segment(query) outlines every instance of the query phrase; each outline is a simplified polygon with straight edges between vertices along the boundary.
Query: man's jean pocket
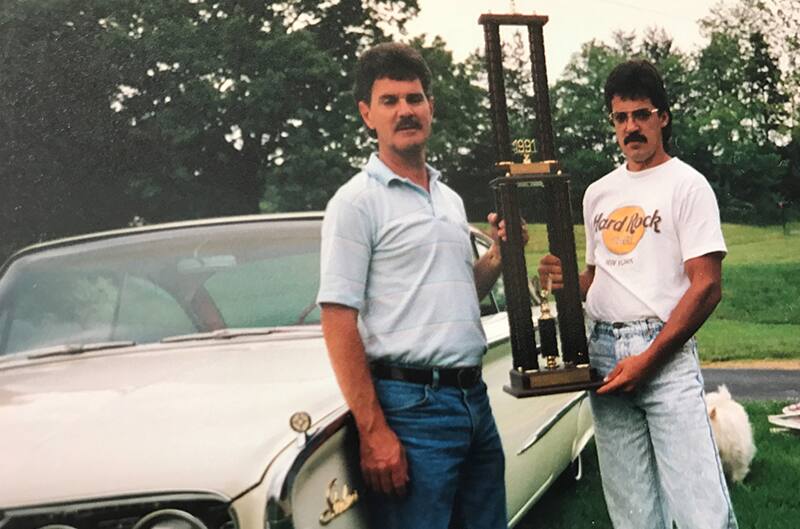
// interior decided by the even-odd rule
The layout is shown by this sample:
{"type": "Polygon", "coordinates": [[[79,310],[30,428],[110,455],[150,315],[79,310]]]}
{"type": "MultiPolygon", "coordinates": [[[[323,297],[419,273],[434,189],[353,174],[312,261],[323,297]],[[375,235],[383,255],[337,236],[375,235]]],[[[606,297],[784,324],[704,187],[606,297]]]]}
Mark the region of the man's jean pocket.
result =
{"type": "Polygon", "coordinates": [[[412,411],[416,408],[424,410],[424,406],[430,402],[430,392],[433,390],[427,385],[410,383],[392,380],[378,380],[376,383],[377,394],[381,407],[386,415],[390,415],[401,412],[407,411],[412,411]]]}

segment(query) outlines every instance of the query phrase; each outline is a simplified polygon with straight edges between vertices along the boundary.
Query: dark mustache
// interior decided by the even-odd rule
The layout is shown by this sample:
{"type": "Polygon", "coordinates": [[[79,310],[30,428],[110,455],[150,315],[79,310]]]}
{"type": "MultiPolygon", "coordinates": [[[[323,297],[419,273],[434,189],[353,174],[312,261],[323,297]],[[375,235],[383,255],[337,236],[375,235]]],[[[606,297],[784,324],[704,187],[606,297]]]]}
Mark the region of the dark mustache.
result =
{"type": "Polygon", "coordinates": [[[643,143],[647,143],[647,139],[644,136],[637,132],[633,132],[627,136],[624,140],[624,145],[626,145],[631,142],[633,141],[637,141],[643,143]]]}
{"type": "Polygon", "coordinates": [[[421,125],[417,119],[411,116],[408,116],[401,118],[396,127],[395,130],[398,131],[406,129],[422,129],[421,125]]]}

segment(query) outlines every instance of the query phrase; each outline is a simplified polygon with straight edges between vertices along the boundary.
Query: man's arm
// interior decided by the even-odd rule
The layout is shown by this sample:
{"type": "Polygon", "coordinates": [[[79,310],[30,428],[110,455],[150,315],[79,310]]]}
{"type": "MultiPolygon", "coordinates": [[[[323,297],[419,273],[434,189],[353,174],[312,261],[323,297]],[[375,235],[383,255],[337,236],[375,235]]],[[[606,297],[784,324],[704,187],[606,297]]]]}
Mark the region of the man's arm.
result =
{"type": "Polygon", "coordinates": [[[585,301],[590,287],[593,282],[594,277],[595,273],[595,265],[588,265],[585,271],[579,274],[579,286],[581,299],[585,301]]]}
{"type": "Polygon", "coordinates": [[[352,307],[324,302],[321,306],[321,320],[323,333],[332,366],[342,393],[354,417],[359,434],[362,473],[368,486],[375,491],[401,496],[405,496],[408,474],[404,448],[395,434],[388,425],[378,400],[370,372],[364,346],[357,328],[358,311],[352,307]]]}
{"type": "Polygon", "coordinates": [[[608,393],[616,390],[631,391],[650,376],[654,370],[683,346],[696,332],[711,314],[721,299],[722,294],[721,265],[724,253],[717,252],[686,260],[684,267],[691,285],[679,301],[662,330],[648,348],[640,354],[622,360],[606,378],[607,382],[597,390],[598,394],[608,393]]]}
{"type": "MultiPolygon", "coordinates": [[[[507,241],[507,236],[505,232],[505,221],[499,221],[499,216],[495,213],[490,213],[487,218],[491,231],[492,244],[488,251],[473,265],[475,282],[479,300],[483,299],[490,291],[496,282],[502,270],[502,261],[500,247],[500,240],[507,241]]],[[[523,242],[523,247],[527,244],[529,237],[526,225],[523,219],[521,226],[523,242]]]]}
{"type": "Polygon", "coordinates": [[[483,299],[491,290],[498,278],[502,270],[499,244],[494,241],[489,250],[474,264],[474,270],[475,282],[479,300],[483,299]]]}

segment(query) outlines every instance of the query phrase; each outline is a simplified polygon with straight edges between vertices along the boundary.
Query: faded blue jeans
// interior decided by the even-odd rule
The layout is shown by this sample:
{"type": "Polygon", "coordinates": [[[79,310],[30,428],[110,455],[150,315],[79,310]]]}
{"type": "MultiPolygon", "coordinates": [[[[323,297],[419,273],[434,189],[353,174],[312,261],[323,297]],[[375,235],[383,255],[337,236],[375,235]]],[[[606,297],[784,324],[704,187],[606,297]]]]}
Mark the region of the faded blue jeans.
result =
{"type": "Polygon", "coordinates": [[[454,517],[452,527],[465,527],[471,529],[505,529],[507,525],[503,450],[490,407],[485,384],[481,382],[469,389],[427,385],[391,380],[375,380],[376,391],[389,425],[398,436],[405,449],[409,467],[408,495],[402,499],[371,493],[368,500],[373,527],[384,529],[448,529],[454,517]]]}
{"type": "MultiPolygon", "coordinates": [[[[591,395],[598,455],[604,493],[610,517],[616,529],[672,529],[674,520],[679,529],[736,529],[737,524],[705,407],[702,378],[697,357],[696,342],[693,337],[645,383],[630,394],[591,395]]],[[[621,359],[643,352],[664,326],[663,321],[652,319],[618,324],[596,322],[590,327],[589,352],[591,364],[605,377],[621,359]]]]}

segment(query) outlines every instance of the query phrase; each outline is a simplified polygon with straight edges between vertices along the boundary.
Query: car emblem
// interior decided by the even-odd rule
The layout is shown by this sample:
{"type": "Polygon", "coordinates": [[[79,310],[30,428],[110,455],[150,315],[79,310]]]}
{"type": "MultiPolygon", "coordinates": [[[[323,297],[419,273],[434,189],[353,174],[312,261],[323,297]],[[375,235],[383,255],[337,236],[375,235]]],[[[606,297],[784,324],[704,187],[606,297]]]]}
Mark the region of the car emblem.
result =
{"type": "Polygon", "coordinates": [[[358,500],[359,496],[356,490],[351,491],[348,485],[344,484],[341,489],[341,494],[335,487],[337,480],[335,477],[329,484],[326,493],[327,508],[320,516],[319,520],[321,525],[327,525],[334,519],[351,508],[358,500]]]}
{"type": "Polygon", "coordinates": [[[297,412],[291,415],[289,422],[290,426],[295,432],[303,434],[308,431],[311,425],[311,417],[307,412],[301,411],[302,412],[297,412]]]}

